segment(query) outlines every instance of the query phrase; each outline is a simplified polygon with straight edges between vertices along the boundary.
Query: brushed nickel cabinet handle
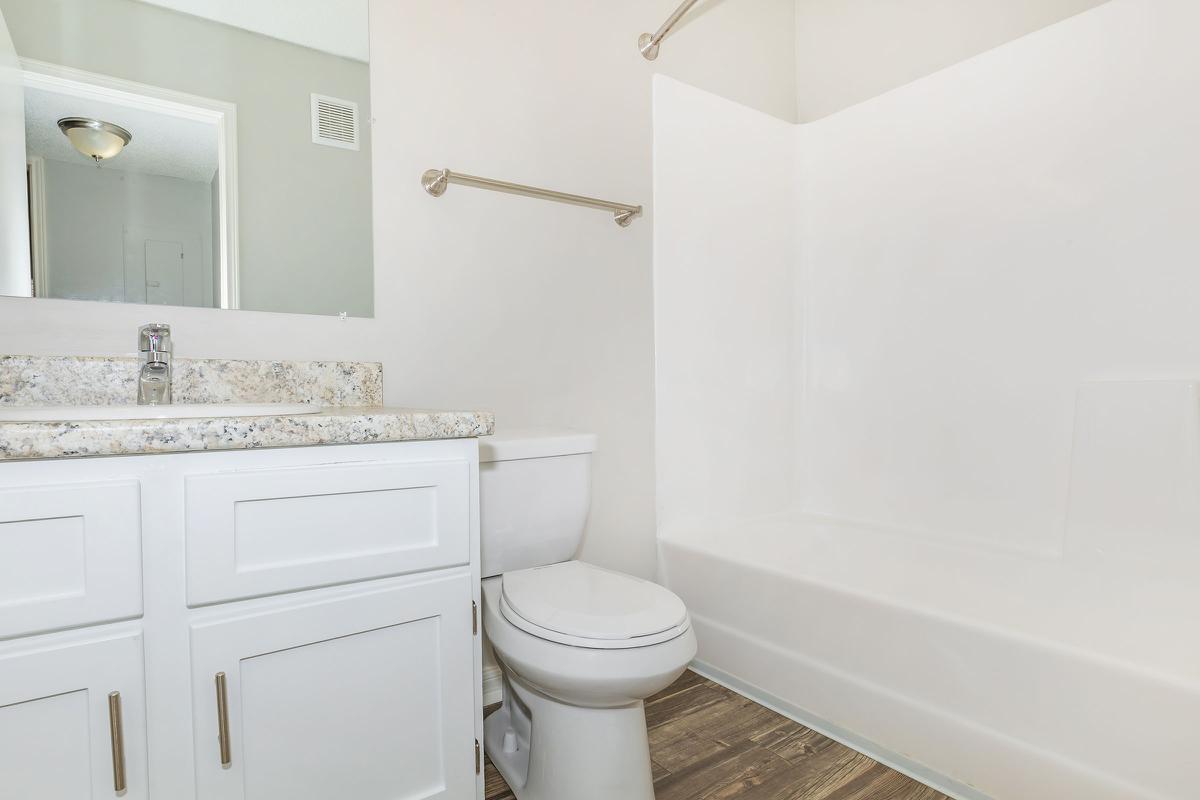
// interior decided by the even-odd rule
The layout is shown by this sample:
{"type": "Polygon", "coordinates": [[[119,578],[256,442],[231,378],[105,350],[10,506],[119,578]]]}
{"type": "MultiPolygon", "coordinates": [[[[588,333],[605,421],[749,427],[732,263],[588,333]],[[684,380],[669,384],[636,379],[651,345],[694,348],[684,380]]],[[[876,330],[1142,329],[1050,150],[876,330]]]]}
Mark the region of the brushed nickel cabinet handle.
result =
{"type": "Polygon", "coordinates": [[[227,696],[226,676],[224,672],[218,672],[215,677],[218,723],[218,733],[221,763],[224,768],[232,764],[229,730],[227,696]]]}
{"type": "Polygon", "coordinates": [[[124,743],[122,709],[120,692],[114,691],[108,695],[108,705],[110,721],[110,731],[114,792],[119,794],[127,789],[124,743]]]}

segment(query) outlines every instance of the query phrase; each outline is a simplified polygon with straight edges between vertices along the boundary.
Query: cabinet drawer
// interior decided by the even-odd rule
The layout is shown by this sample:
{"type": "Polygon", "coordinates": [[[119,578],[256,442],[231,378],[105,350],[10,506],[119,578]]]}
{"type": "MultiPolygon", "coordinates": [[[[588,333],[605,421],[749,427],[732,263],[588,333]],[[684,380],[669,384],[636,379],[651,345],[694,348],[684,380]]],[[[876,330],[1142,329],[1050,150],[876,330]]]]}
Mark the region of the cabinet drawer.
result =
{"type": "Polygon", "coordinates": [[[187,603],[193,606],[402,574],[470,563],[470,467],[466,461],[416,463],[394,462],[245,471],[189,476],[186,480],[187,603]]]}
{"type": "Polygon", "coordinates": [[[140,492],[136,481],[0,488],[0,639],[64,628],[134,618],[142,614],[140,535],[140,492]]]}

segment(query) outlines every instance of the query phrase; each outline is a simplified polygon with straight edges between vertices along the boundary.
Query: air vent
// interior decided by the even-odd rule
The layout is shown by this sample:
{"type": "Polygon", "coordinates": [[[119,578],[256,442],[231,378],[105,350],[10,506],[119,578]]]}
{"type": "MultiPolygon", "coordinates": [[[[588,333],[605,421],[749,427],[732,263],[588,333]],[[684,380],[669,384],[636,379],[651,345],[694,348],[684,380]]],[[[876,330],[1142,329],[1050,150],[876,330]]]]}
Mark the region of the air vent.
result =
{"type": "Polygon", "coordinates": [[[315,94],[311,95],[312,130],[312,142],[317,144],[359,151],[359,131],[358,106],[356,102],[315,94]]]}

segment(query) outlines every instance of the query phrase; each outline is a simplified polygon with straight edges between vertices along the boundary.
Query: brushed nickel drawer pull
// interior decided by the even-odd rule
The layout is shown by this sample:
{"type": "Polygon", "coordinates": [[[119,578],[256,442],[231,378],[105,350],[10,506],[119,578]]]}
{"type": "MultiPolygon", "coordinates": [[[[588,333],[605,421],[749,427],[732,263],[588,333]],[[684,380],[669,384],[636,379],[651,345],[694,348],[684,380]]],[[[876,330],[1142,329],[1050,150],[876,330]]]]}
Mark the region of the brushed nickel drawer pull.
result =
{"type": "Polygon", "coordinates": [[[108,705],[110,721],[110,731],[114,792],[119,794],[127,789],[123,726],[122,708],[120,692],[114,691],[108,695],[108,705]]]}
{"type": "Polygon", "coordinates": [[[221,763],[224,768],[232,764],[229,730],[226,677],[225,672],[218,672],[215,677],[217,702],[218,730],[221,763]]]}

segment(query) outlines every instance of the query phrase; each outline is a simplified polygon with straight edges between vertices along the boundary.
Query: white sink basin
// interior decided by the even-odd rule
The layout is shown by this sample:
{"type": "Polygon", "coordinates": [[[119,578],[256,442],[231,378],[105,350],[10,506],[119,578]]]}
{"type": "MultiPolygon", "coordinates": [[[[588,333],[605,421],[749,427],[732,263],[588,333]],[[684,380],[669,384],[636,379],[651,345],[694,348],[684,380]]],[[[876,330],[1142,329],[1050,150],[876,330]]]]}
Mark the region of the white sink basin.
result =
{"type": "Polygon", "coordinates": [[[49,422],[115,420],[154,420],[235,417],[249,417],[314,414],[321,410],[319,406],[296,403],[253,403],[249,404],[175,404],[152,406],[146,405],[98,406],[32,406],[0,407],[0,422],[49,422]]]}

